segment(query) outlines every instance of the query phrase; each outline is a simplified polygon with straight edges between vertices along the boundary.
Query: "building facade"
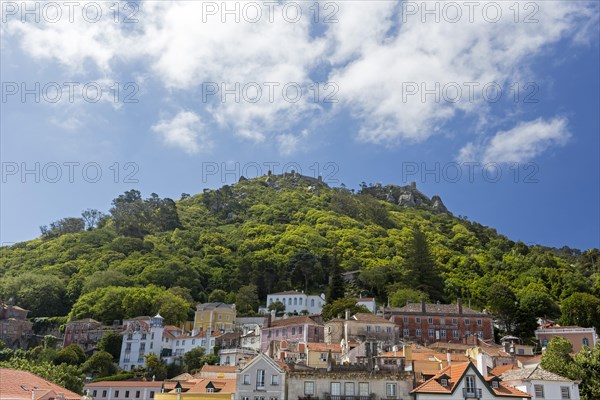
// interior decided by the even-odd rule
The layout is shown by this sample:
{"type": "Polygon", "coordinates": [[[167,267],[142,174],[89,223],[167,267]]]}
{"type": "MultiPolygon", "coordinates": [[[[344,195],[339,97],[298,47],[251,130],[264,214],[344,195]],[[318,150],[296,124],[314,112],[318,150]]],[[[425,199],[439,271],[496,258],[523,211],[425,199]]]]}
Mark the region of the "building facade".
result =
{"type": "Polygon", "coordinates": [[[274,320],[272,320],[271,314],[267,314],[265,323],[261,332],[261,352],[265,352],[269,350],[271,341],[282,341],[301,342],[305,343],[310,342],[323,342],[324,338],[324,327],[320,316],[296,316],[274,320]]]}
{"type": "Polygon", "coordinates": [[[163,345],[164,320],[158,313],[154,318],[142,317],[124,321],[123,330],[123,339],[119,364],[120,368],[124,370],[131,370],[137,368],[141,368],[145,366],[145,355],[152,353],[161,356],[163,345]]]}
{"type": "Polygon", "coordinates": [[[118,381],[106,381],[102,382],[87,383],[84,387],[84,391],[95,400],[153,400],[157,394],[161,392],[162,382],[118,381]]]}
{"type": "Polygon", "coordinates": [[[229,332],[234,331],[236,324],[236,306],[220,302],[216,302],[214,303],[207,303],[199,304],[195,313],[194,326],[194,332],[210,332],[214,331],[229,332]]]}
{"type": "Polygon", "coordinates": [[[551,326],[542,328],[535,331],[535,335],[540,344],[545,349],[554,336],[558,336],[567,339],[573,346],[573,351],[577,353],[584,347],[582,346],[594,347],[597,341],[596,331],[594,327],[587,328],[576,326],[551,326]]]}
{"type": "Polygon", "coordinates": [[[32,326],[33,324],[27,320],[28,310],[22,308],[12,304],[5,303],[0,300],[0,338],[9,348],[27,348],[28,342],[33,335],[32,326]]]}
{"type": "Polygon", "coordinates": [[[579,381],[574,381],[545,370],[539,366],[534,368],[515,369],[504,372],[501,376],[503,382],[529,394],[535,399],[572,400],[580,400],[579,385],[579,381]]]}
{"type": "Polygon", "coordinates": [[[260,354],[256,357],[237,372],[236,387],[236,400],[286,400],[286,370],[265,354],[260,354]]]}
{"type": "Polygon", "coordinates": [[[483,340],[489,340],[494,338],[493,329],[493,319],[491,315],[484,312],[478,312],[462,305],[462,301],[459,297],[456,304],[427,304],[424,299],[420,304],[412,303],[400,308],[386,308],[383,313],[387,317],[391,317],[393,322],[398,326],[400,338],[424,344],[449,341],[466,343],[473,335],[483,340]]]}
{"type": "Polygon", "coordinates": [[[351,317],[347,314],[345,319],[336,318],[329,321],[325,324],[325,344],[340,343],[343,338],[346,342],[355,341],[376,340],[384,344],[391,345],[396,343],[398,336],[398,329],[394,323],[381,317],[368,313],[357,313],[351,317]]]}
{"type": "Polygon", "coordinates": [[[267,295],[267,308],[271,303],[279,301],[285,305],[285,313],[299,313],[306,312],[309,314],[321,314],[323,305],[325,305],[325,294],[317,295],[308,295],[302,292],[294,291],[287,291],[285,292],[280,292],[267,295]]]}
{"type": "Polygon", "coordinates": [[[91,318],[88,318],[80,320],[68,322],[65,326],[65,329],[63,341],[63,348],[73,344],[78,344],[85,351],[89,351],[95,348],[97,344],[106,332],[113,330],[112,329],[91,318]]]}

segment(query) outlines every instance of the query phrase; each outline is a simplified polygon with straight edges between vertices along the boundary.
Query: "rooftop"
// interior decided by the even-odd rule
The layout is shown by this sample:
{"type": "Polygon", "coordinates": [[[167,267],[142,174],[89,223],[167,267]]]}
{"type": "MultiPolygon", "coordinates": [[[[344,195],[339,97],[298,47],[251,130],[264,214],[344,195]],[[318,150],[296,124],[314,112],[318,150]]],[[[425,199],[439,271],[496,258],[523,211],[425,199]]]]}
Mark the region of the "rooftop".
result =
{"type": "MultiPolygon", "coordinates": [[[[431,304],[427,303],[425,306],[425,313],[432,314],[454,314],[459,315],[458,304],[431,304]]],[[[393,314],[410,313],[422,313],[422,303],[410,303],[403,307],[397,308],[386,308],[385,311],[393,314]]],[[[483,316],[492,318],[489,314],[483,313],[464,306],[462,306],[462,314],[483,316]]]]}
{"type": "Polygon", "coordinates": [[[545,370],[539,365],[534,368],[515,369],[506,371],[501,374],[501,378],[505,381],[520,380],[528,381],[535,380],[552,381],[571,382],[571,380],[554,373],[545,370]]]}
{"type": "Polygon", "coordinates": [[[56,395],[50,397],[56,397],[62,394],[66,400],[80,400],[81,396],[32,373],[20,370],[5,368],[0,368],[0,399],[21,400],[35,400],[53,393],[56,395]]]}

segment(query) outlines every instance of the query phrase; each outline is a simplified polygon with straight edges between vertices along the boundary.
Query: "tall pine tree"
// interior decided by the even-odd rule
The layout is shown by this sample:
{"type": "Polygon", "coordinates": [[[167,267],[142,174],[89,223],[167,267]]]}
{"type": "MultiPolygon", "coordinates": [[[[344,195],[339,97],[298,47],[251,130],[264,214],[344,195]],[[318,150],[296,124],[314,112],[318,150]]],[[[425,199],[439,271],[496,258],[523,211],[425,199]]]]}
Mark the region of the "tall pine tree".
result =
{"type": "Polygon", "coordinates": [[[430,252],[426,236],[417,226],[413,230],[413,237],[407,252],[406,260],[407,264],[405,280],[406,286],[427,293],[432,300],[444,300],[444,283],[439,273],[437,265],[430,252]]]}

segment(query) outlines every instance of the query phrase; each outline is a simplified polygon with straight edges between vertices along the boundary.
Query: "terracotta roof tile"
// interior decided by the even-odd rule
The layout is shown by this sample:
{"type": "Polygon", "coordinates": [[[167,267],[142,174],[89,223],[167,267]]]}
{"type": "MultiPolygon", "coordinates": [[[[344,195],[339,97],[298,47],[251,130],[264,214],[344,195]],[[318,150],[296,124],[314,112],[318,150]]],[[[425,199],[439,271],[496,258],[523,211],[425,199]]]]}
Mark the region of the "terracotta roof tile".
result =
{"type": "Polygon", "coordinates": [[[68,400],[75,399],[79,400],[82,396],[77,394],[27,371],[4,368],[0,368],[0,399],[23,400],[32,400],[31,390],[35,390],[34,397],[36,399],[51,391],[58,395],[62,394],[68,400]],[[36,391],[34,387],[38,388],[36,391]]]}
{"type": "Polygon", "coordinates": [[[235,373],[237,368],[236,366],[228,366],[210,365],[206,364],[201,368],[201,372],[223,373],[235,373]]]}
{"type": "Polygon", "coordinates": [[[309,342],[308,344],[307,342],[308,350],[310,351],[327,352],[330,350],[333,352],[337,353],[341,353],[342,349],[341,350],[341,345],[336,343],[330,344],[321,343],[309,342]]]}

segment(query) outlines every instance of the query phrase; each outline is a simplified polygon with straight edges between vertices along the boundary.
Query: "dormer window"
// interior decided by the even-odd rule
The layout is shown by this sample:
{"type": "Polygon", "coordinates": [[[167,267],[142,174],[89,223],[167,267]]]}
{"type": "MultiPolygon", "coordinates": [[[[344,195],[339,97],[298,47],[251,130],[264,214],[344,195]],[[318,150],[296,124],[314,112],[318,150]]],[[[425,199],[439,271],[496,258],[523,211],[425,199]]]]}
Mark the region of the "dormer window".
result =
{"type": "Polygon", "coordinates": [[[448,385],[448,379],[444,378],[443,377],[440,381],[440,383],[442,386],[447,387],[448,385]]]}
{"type": "Polygon", "coordinates": [[[500,386],[499,385],[498,381],[494,380],[493,382],[492,380],[492,387],[496,389],[500,386]]]}

